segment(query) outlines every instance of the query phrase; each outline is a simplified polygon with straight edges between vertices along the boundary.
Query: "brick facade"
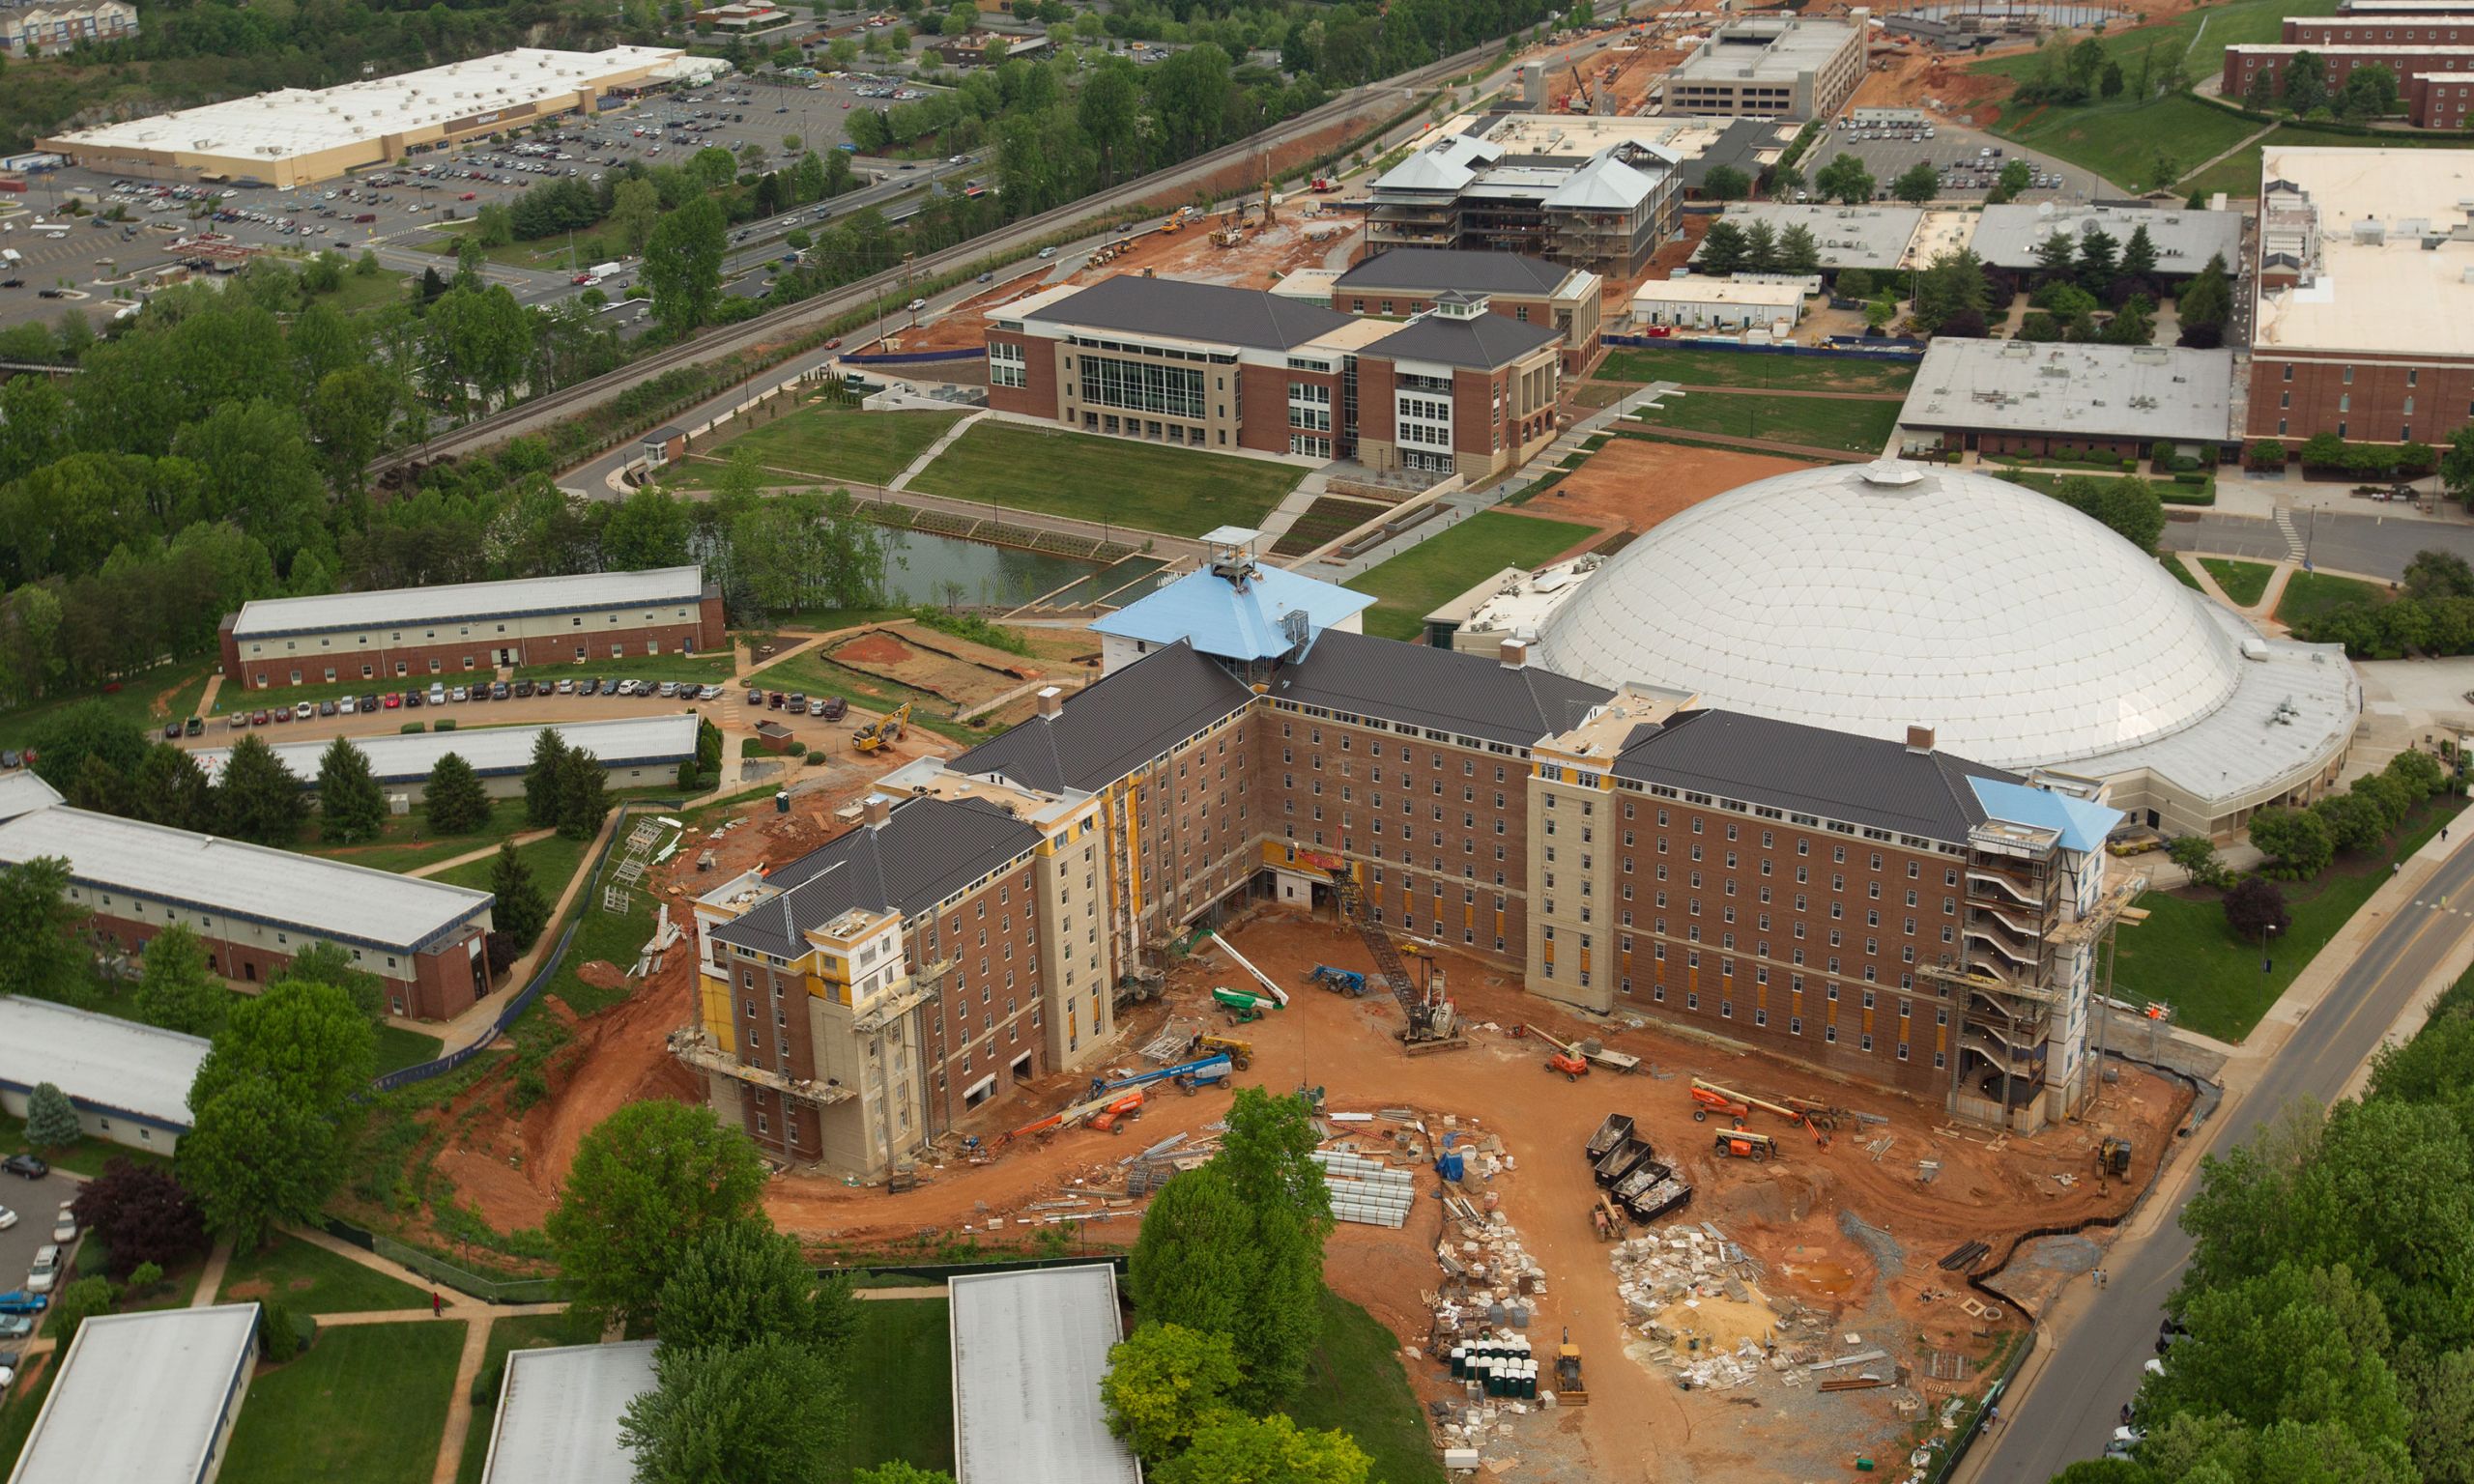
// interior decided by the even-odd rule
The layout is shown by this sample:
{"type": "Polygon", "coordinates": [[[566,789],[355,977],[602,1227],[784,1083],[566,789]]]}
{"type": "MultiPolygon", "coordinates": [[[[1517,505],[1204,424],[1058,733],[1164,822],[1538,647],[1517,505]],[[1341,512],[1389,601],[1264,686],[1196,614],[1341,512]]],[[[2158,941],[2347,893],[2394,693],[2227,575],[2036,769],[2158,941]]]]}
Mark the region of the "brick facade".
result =
{"type": "MultiPolygon", "coordinates": [[[[502,665],[525,668],[599,664],[647,655],[711,652],[728,644],[723,604],[718,591],[708,590],[692,606],[689,618],[645,623],[645,604],[566,615],[373,624],[348,631],[238,636],[228,619],[220,631],[223,675],[250,691],[365,682],[384,690],[477,673],[486,676],[502,665]]],[[[675,611],[677,603],[652,605],[675,611]]]]}
{"type": "MultiPolygon", "coordinates": [[[[489,992],[486,955],[475,956],[470,944],[482,935],[475,927],[448,943],[425,952],[400,956],[403,961],[392,969],[364,948],[356,966],[381,979],[392,1013],[419,1020],[448,1020],[489,992]]],[[[292,961],[293,954],[199,930],[211,972],[237,985],[253,989],[269,982],[292,961]]],[[[165,924],[99,910],[85,920],[86,932],[136,959],[165,924]]]]}
{"type": "MultiPolygon", "coordinates": [[[[2374,65],[2388,67],[2398,77],[2401,93],[2408,93],[2411,78],[2417,73],[2452,73],[2474,70],[2474,45],[2448,47],[2432,43],[2322,51],[2310,47],[2325,66],[2327,91],[2332,97],[2342,89],[2356,68],[2374,65]]],[[[2276,89],[2283,90],[2284,69],[2297,48],[2291,45],[2258,46],[2236,44],[2226,49],[2221,80],[2225,98],[2242,100],[2255,77],[2265,74],[2276,89]]]]}
{"type": "Polygon", "coordinates": [[[2468,0],[2468,14],[2444,16],[2380,15],[2293,16],[2284,18],[2281,43],[2317,48],[2342,45],[2373,46],[2430,44],[2474,47],[2474,0],[2468,0]]]}
{"type": "Polygon", "coordinates": [[[2474,364],[2355,356],[2341,360],[2318,356],[2279,357],[2271,346],[2257,349],[2249,385],[2248,437],[2297,443],[2322,431],[2357,442],[2444,444],[2455,431],[2474,418],[2474,364]]]}

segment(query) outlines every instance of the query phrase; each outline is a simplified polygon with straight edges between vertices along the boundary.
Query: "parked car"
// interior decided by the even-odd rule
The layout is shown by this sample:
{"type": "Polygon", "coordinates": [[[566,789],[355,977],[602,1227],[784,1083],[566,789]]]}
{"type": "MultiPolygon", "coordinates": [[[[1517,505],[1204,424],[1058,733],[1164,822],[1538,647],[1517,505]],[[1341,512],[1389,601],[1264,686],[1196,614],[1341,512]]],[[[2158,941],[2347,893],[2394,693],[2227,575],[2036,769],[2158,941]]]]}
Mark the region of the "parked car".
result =
{"type": "Polygon", "coordinates": [[[365,713],[372,713],[381,709],[379,698],[375,695],[364,695],[359,699],[361,711],[365,713]]]}
{"type": "Polygon", "coordinates": [[[847,699],[839,696],[825,698],[813,707],[813,713],[828,721],[838,721],[846,714],[848,707],[847,699]]]}
{"type": "Polygon", "coordinates": [[[786,698],[784,693],[779,691],[773,691],[768,694],[766,704],[769,709],[781,709],[785,703],[786,698]]]}
{"type": "MultiPolygon", "coordinates": [[[[291,713],[294,719],[305,721],[311,719],[315,713],[311,703],[306,701],[302,701],[295,704],[291,709],[291,713]]],[[[348,704],[344,709],[349,710],[348,704]]]]}
{"type": "Polygon", "coordinates": [[[357,699],[351,697],[346,697],[339,699],[336,704],[339,714],[347,716],[356,715],[359,709],[357,699]]]}
{"type": "Polygon", "coordinates": [[[318,713],[321,717],[331,717],[339,714],[339,703],[331,699],[319,702],[318,713]]]}
{"type": "Polygon", "coordinates": [[[461,685],[452,688],[449,697],[453,702],[461,703],[467,700],[468,697],[467,688],[461,685]]]}
{"type": "Polygon", "coordinates": [[[424,695],[420,690],[413,690],[402,694],[403,705],[408,708],[418,708],[427,703],[424,695]]]}
{"type": "Polygon", "coordinates": [[[268,725],[270,721],[270,712],[265,709],[258,709],[252,715],[251,720],[253,725],[261,727],[268,725]]]}
{"type": "Polygon", "coordinates": [[[24,1290],[33,1294],[48,1294],[57,1284],[60,1274],[62,1253],[59,1244],[47,1243],[37,1249],[24,1290]]]}
{"type": "Polygon", "coordinates": [[[428,699],[430,704],[437,705],[446,703],[447,697],[447,690],[443,682],[433,682],[429,688],[428,699]]]}
{"type": "Polygon", "coordinates": [[[563,678],[557,682],[556,693],[561,695],[570,695],[574,693],[577,686],[572,678],[563,678]]]}
{"type": "Polygon", "coordinates": [[[655,694],[660,698],[667,699],[676,697],[678,688],[676,682],[668,681],[663,681],[658,684],[655,694]]]}
{"type": "Polygon", "coordinates": [[[193,715],[186,719],[184,726],[184,734],[188,737],[196,737],[202,735],[206,728],[205,719],[201,716],[193,715]]]}
{"type": "Polygon", "coordinates": [[[745,704],[750,707],[762,707],[763,703],[763,692],[760,689],[751,688],[746,694],[745,704]]]}
{"type": "Polygon", "coordinates": [[[49,1173],[50,1167],[44,1159],[30,1154],[17,1154],[0,1161],[0,1171],[30,1180],[41,1180],[49,1173]]]}
{"type": "Polygon", "coordinates": [[[22,1340],[32,1335],[37,1322],[32,1317],[22,1316],[0,1316],[0,1340],[22,1340]]]}
{"type": "Polygon", "coordinates": [[[403,703],[403,698],[401,693],[388,693],[382,698],[383,707],[389,709],[399,709],[403,703]]]}
{"type": "Polygon", "coordinates": [[[502,700],[509,699],[511,692],[509,684],[503,681],[492,682],[489,692],[490,699],[494,700],[502,700]]]}
{"type": "Polygon", "coordinates": [[[6,1230],[15,1225],[18,1220],[17,1214],[13,1211],[5,1207],[0,1207],[0,1230],[6,1230]]]}
{"type": "Polygon", "coordinates": [[[58,1208],[53,1232],[53,1241],[64,1244],[73,1242],[79,1235],[72,1202],[62,1202],[58,1208]]]}
{"type": "Polygon", "coordinates": [[[0,1294],[0,1314],[25,1315],[42,1313],[48,1307],[49,1298],[45,1295],[20,1289],[0,1294]]]}
{"type": "Polygon", "coordinates": [[[166,740],[176,740],[182,736],[182,724],[180,720],[175,719],[164,724],[162,734],[166,740]]]}

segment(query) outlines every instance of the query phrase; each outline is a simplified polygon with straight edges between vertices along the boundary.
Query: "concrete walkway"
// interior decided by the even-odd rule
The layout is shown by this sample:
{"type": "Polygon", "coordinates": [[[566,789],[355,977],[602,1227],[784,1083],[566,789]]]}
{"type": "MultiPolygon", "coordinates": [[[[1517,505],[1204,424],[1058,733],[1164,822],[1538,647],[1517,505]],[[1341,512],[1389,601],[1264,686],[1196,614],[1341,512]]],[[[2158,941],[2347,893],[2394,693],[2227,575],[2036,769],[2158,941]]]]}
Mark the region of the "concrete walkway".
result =
{"type": "MultiPolygon", "coordinates": [[[[402,872],[411,877],[429,877],[464,865],[495,857],[501,848],[497,842],[459,855],[435,862],[402,872]]],[[[520,846],[548,838],[556,832],[549,829],[537,829],[519,833],[504,839],[520,846]]]]}
{"type": "Polygon", "coordinates": [[[206,1308],[214,1305],[233,1254],[232,1244],[228,1241],[216,1242],[210,1252],[189,1304],[193,1308],[206,1308]]]}
{"type": "Polygon", "coordinates": [[[908,482],[922,472],[966,430],[990,414],[983,409],[960,419],[923,451],[886,485],[887,490],[906,490],[908,482]]]}

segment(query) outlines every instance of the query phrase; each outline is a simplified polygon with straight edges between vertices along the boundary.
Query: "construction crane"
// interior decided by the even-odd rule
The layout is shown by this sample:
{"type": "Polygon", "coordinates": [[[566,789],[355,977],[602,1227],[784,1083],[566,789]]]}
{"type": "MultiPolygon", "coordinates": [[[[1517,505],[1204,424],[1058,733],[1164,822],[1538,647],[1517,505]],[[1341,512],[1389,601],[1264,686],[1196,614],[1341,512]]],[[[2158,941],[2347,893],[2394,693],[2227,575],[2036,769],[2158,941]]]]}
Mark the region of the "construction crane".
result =
{"type": "Polygon", "coordinates": [[[1147,1070],[1112,1080],[1102,1077],[1093,1077],[1089,1090],[1092,1097],[1144,1087],[1163,1081],[1172,1081],[1190,1094],[1200,1084],[1224,1080],[1233,1069],[1233,1059],[1225,1053],[1215,1053],[1206,1057],[1172,1066],[1147,1070]]]}
{"type": "Polygon", "coordinates": [[[853,747],[861,754],[873,754],[904,736],[909,719],[912,702],[906,700],[892,712],[853,732],[853,747]]]}
{"type": "Polygon", "coordinates": [[[1732,1112],[1739,1106],[1745,1112],[1756,1110],[1768,1113],[1803,1127],[1814,1136],[1816,1144],[1826,1148],[1828,1142],[1827,1135],[1810,1114],[1794,1107],[1733,1091],[1695,1076],[1691,1084],[1692,1096],[1697,1105],[1695,1119],[1705,1117],[1708,1110],[1724,1104],[1727,1111],[1732,1112]]]}
{"type": "MultiPolygon", "coordinates": [[[[1326,856],[1323,861],[1337,897],[1340,916],[1357,929],[1376,966],[1381,980],[1402,1008],[1406,1023],[1399,1036],[1407,1055],[1466,1046],[1456,1012],[1442,991],[1439,977],[1430,970],[1424,987],[1413,981],[1402,958],[1401,947],[1374,922],[1353,876],[1344,862],[1326,856]]],[[[1425,957],[1424,951],[1412,943],[1410,951],[1425,957]]]]}
{"type": "Polygon", "coordinates": [[[1592,99],[1577,65],[1568,62],[1568,71],[1571,80],[1572,90],[1566,100],[1566,111],[1569,113],[1587,114],[1592,106],[1592,99]]]}

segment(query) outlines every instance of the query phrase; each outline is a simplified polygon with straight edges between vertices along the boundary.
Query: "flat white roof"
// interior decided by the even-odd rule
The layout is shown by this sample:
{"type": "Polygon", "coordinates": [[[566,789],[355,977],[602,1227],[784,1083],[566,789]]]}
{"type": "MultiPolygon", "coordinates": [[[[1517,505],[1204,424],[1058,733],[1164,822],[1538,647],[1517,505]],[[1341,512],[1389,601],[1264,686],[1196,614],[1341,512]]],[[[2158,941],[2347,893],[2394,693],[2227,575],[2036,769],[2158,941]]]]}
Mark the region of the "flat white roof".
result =
{"type": "Polygon", "coordinates": [[[1718,26],[1702,45],[1669,72],[1671,81],[1709,83],[1790,81],[1816,71],[1856,39],[1856,28],[1849,24],[1767,14],[1747,17],[1718,26]]]}
{"type": "Polygon", "coordinates": [[[1929,345],[1901,411],[1901,425],[1928,429],[1970,428],[2068,436],[2129,438],[2221,443],[2237,436],[2232,410],[2233,352],[2217,350],[1936,338],[1929,345]]]}
{"type": "Polygon", "coordinates": [[[523,48],[388,77],[363,80],[321,90],[285,89],[56,136],[55,143],[100,149],[173,151],[273,161],[287,159],[444,126],[483,122],[480,117],[589,90],[598,92],[605,81],[682,59],[678,48],[617,46],[596,53],[523,48]]]}
{"type": "Polygon", "coordinates": [[[2075,243],[2100,228],[2121,247],[2143,225],[2156,251],[2159,271],[2180,275],[2197,274],[2212,256],[2222,256],[2229,274],[2236,271],[2241,251],[2243,217],[2239,213],[2169,208],[2090,206],[2070,207],[2050,203],[1988,205],[1981,214],[1970,246],[1987,265],[2016,270],[2037,265],[2037,249],[2056,234],[2068,237],[2075,243]]]}
{"type": "Polygon", "coordinates": [[[232,630],[241,639],[399,625],[451,622],[701,601],[705,585],[701,565],[415,587],[282,599],[256,600],[244,605],[232,630]]]}
{"type": "MultiPolygon", "coordinates": [[[[368,757],[374,774],[383,785],[426,781],[443,756],[454,752],[484,776],[519,773],[528,768],[540,732],[557,730],[567,746],[590,752],[605,766],[651,762],[676,762],[694,756],[699,717],[689,712],[646,717],[358,737],[351,740],[368,757]]],[[[332,739],[278,743],[271,747],[278,761],[306,785],[314,782],[323,756],[332,739]]],[[[210,776],[217,778],[232,750],[218,747],[193,755],[210,776]]]]}
{"type": "Polygon", "coordinates": [[[33,998],[0,994],[0,1085],[25,1090],[47,1080],[62,1089],[76,1103],[126,1114],[180,1132],[192,1126],[187,1098],[211,1043],[205,1039],[33,998]]]}
{"type": "Polygon", "coordinates": [[[40,777],[29,769],[0,774],[0,821],[59,803],[63,797],[40,777]]]}
{"type": "Polygon", "coordinates": [[[635,1459],[620,1442],[619,1422],[630,1401],[655,1387],[655,1340],[508,1352],[502,1393],[482,1476],[483,1484],[631,1484],[635,1459]]]}
{"type": "Polygon", "coordinates": [[[1689,277],[1681,279],[1650,279],[1637,290],[1632,300],[1634,306],[1656,302],[1765,305],[1790,308],[1800,304],[1805,293],[1800,283],[1761,282],[1709,277],[1689,277]]]}
{"type": "Polygon", "coordinates": [[[244,1303],[93,1317],[80,1325],[11,1477],[11,1484],[193,1484],[203,1475],[227,1408],[234,1406],[253,1356],[259,1304],[244,1303]]]}
{"type": "Polygon", "coordinates": [[[1104,1265],[955,1276],[948,1281],[953,1369],[957,1484],[1140,1484],[1140,1468],[1131,1452],[1109,1432],[1099,1394],[1110,1349],[1121,1337],[1113,1270],[1104,1265]]]}
{"type": "Polygon", "coordinates": [[[2474,201],[2474,154],[2460,150],[2280,147],[2271,142],[2263,151],[2258,247],[2262,272],[2278,270],[2271,258],[2287,258],[2302,274],[2295,286],[2256,289],[2254,353],[2384,351],[2430,357],[2474,356],[2474,243],[2467,201],[2474,201]]]}
{"type": "Polygon", "coordinates": [[[216,916],[226,915],[295,929],[305,936],[411,953],[429,946],[491,906],[491,894],[310,856],[57,805],[0,824],[0,863],[14,864],[49,855],[69,862],[73,891],[118,892],[216,916]]]}
{"type": "Polygon", "coordinates": [[[1722,217],[1742,229],[1764,221],[1778,235],[1795,226],[1801,226],[1815,239],[1821,266],[1833,271],[1847,269],[1884,270],[1898,267],[1908,255],[1926,214],[1919,209],[1903,205],[1860,206],[1768,203],[1729,203],[1722,217]]]}

